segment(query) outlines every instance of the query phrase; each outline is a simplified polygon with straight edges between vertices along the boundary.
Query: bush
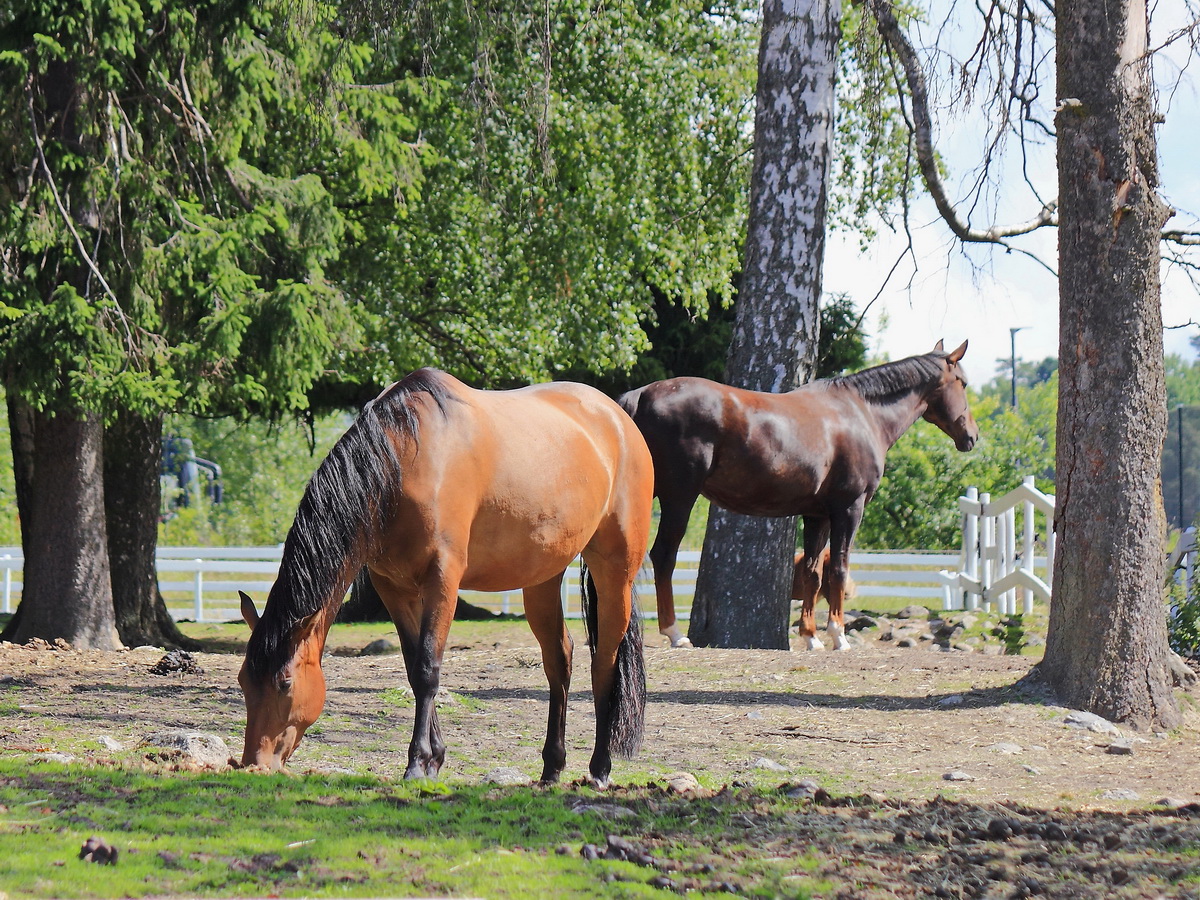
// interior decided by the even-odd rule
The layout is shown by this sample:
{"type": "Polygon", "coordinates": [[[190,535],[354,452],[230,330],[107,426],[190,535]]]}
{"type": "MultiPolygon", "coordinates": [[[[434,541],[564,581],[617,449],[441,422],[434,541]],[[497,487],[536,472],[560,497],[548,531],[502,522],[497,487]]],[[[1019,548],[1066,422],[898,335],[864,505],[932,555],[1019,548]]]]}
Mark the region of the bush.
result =
{"type": "Polygon", "coordinates": [[[1173,651],[1184,657],[1200,657],[1200,580],[1196,580],[1189,595],[1183,583],[1173,582],[1168,594],[1167,603],[1168,607],[1167,618],[1169,645],[1173,651]]]}

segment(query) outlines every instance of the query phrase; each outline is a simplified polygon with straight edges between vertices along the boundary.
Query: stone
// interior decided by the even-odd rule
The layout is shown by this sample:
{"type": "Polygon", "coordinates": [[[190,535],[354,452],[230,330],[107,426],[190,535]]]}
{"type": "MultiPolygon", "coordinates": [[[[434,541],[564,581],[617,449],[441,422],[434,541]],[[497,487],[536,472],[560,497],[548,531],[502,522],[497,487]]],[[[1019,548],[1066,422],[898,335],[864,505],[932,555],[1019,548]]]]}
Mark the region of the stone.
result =
{"type": "Polygon", "coordinates": [[[991,745],[985,749],[991,752],[1007,755],[1015,755],[1022,753],[1022,747],[1014,743],[1000,742],[991,745]]]}
{"type": "Polygon", "coordinates": [[[199,765],[222,768],[228,765],[231,754],[223,739],[216,735],[195,731],[176,729],[149,734],[143,741],[143,745],[177,751],[187,758],[199,765]]]}
{"type": "Polygon", "coordinates": [[[632,809],[612,803],[582,803],[571,808],[571,811],[579,815],[592,814],[608,820],[613,820],[633,818],[638,814],[632,809]]]}
{"type": "Polygon", "coordinates": [[[483,782],[503,786],[527,785],[531,783],[532,779],[522,771],[514,767],[499,767],[488,772],[483,778],[483,782]]]}
{"type": "Polygon", "coordinates": [[[896,618],[906,619],[915,618],[928,619],[930,615],[929,610],[923,606],[915,605],[910,605],[895,613],[896,618]]]}
{"type": "Polygon", "coordinates": [[[824,792],[814,780],[806,779],[798,783],[786,787],[784,792],[787,797],[791,799],[813,799],[824,792]]]}
{"type": "Polygon", "coordinates": [[[1159,807],[1171,810],[1178,810],[1188,805],[1187,801],[1173,797],[1163,797],[1156,801],[1153,805],[1159,807]]]}
{"type": "Polygon", "coordinates": [[[939,705],[948,707],[953,706],[958,706],[964,704],[964,699],[962,695],[950,695],[940,699],[938,702],[939,705]]]}
{"type": "Polygon", "coordinates": [[[765,757],[759,757],[753,762],[752,767],[756,769],[778,772],[786,772],[787,768],[775,761],[765,757]]]}
{"type": "Polygon", "coordinates": [[[118,752],[125,749],[122,743],[107,735],[102,735],[96,740],[102,748],[111,752],[118,752]]]}
{"type": "Polygon", "coordinates": [[[1085,729],[1094,733],[1120,735],[1119,729],[1111,722],[1093,713],[1082,711],[1071,711],[1064,719],[1064,725],[1075,728],[1085,729]]]}
{"type": "Polygon", "coordinates": [[[672,792],[678,794],[685,794],[695,792],[700,790],[700,784],[694,775],[688,772],[678,771],[665,776],[668,789],[672,792]]]}
{"type": "Polygon", "coordinates": [[[1131,755],[1133,752],[1133,743],[1131,739],[1127,738],[1118,738],[1106,747],[1106,753],[1114,755],[1131,755]]]}
{"type": "Polygon", "coordinates": [[[976,780],[974,776],[959,770],[955,770],[943,774],[943,780],[954,782],[968,782],[976,780]]]}
{"type": "Polygon", "coordinates": [[[360,656],[384,655],[394,653],[400,651],[397,645],[386,639],[381,638],[370,643],[360,650],[360,656]]]}
{"type": "Polygon", "coordinates": [[[54,762],[64,764],[69,764],[76,761],[76,757],[72,754],[59,752],[42,752],[34,755],[33,759],[37,761],[46,762],[54,762]]]}
{"type": "Polygon", "coordinates": [[[1136,801],[1140,799],[1140,795],[1135,791],[1131,789],[1121,788],[1116,788],[1105,791],[1101,796],[1101,799],[1106,800],[1131,801],[1136,801]]]}

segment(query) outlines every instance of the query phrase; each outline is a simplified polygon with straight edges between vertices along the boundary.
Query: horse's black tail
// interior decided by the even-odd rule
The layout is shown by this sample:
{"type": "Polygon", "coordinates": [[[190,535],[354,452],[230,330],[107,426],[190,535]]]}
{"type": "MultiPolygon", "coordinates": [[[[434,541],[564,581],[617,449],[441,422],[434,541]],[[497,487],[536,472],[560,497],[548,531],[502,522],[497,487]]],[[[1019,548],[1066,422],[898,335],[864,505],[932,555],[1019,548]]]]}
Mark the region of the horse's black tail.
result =
{"type": "MultiPolygon", "coordinates": [[[[640,749],[644,726],[646,691],[641,612],[635,588],[631,588],[631,618],[625,634],[618,649],[612,687],[609,698],[611,722],[610,733],[610,751],[623,758],[630,758],[640,749]]],[[[596,586],[585,563],[581,559],[581,606],[589,650],[594,657],[597,633],[596,586]]]]}

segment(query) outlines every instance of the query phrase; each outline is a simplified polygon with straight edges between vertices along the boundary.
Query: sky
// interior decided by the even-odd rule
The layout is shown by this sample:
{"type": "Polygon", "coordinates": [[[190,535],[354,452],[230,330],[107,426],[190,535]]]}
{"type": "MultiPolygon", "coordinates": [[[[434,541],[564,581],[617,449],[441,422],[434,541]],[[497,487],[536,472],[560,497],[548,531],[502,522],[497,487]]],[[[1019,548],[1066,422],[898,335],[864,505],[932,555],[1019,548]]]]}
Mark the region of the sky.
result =
{"type": "MultiPolygon", "coordinates": [[[[857,235],[829,234],[823,274],[825,291],[849,293],[859,309],[879,294],[864,318],[871,353],[893,359],[926,352],[941,338],[948,349],[969,340],[964,366],[974,383],[983,383],[997,374],[997,360],[1009,360],[1015,340],[1016,358],[1034,362],[1058,354],[1058,282],[1049,270],[1021,253],[1006,253],[1003,248],[963,247],[951,234],[927,197],[916,201],[910,215],[913,253],[902,259],[909,237],[883,229],[867,249],[861,249],[857,235]]],[[[1185,69],[1187,49],[1183,41],[1173,45],[1155,65],[1160,110],[1166,117],[1158,132],[1162,193],[1178,213],[1167,227],[1200,230],[1200,115],[1200,79],[1185,69]]],[[[958,120],[939,118],[935,142],[950,171],[947,183],[957,198],[981,155],[982,135],[977,124],[965,115],[958,120]]],[[[1166,327],[1200,320],[1200,297],[1182,273],[1163,266],[1163,316],[1166,327]]],[[[1025,221],[1038,213],[1038,204],[1029,193],[1010,198],[1001,192],[994,215],[973,213],[970,223],[976,227],[1025,221]]],[[[1053,269],[1057,267],[1056,229],[1047,228],[1012,242],[1053,269]]],[[[1049,144],[1033,156],[1032,179],[1044,196],[1055,197],[1053,147],[1049,144]]],[[[1193,325],[1164,331],[1165,351],[1193,359],[1196,355],[1188,340],[1200,333],[1200,327],[1193,325]]],[[[1151,45],[1160,43],[1178,23],[1166,22],[1169,28],[1152,26],[1151,45]]],[[[1009,176],[1019,182],[1019,171],[1009,176]]]]}

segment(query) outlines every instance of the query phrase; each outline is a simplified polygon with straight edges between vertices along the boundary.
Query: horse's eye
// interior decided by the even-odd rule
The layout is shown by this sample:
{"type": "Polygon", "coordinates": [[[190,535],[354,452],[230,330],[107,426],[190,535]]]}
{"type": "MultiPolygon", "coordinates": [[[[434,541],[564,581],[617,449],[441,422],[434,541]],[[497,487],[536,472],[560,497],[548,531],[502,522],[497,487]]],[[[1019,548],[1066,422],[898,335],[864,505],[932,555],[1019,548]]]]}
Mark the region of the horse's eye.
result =
{"type": "Polygon", "coordinates": [[[280,692],[285,693],[290,692],[292,685],[292,679],[288,677],[280,677],[277,682],[277,686],[280,692]]]}

